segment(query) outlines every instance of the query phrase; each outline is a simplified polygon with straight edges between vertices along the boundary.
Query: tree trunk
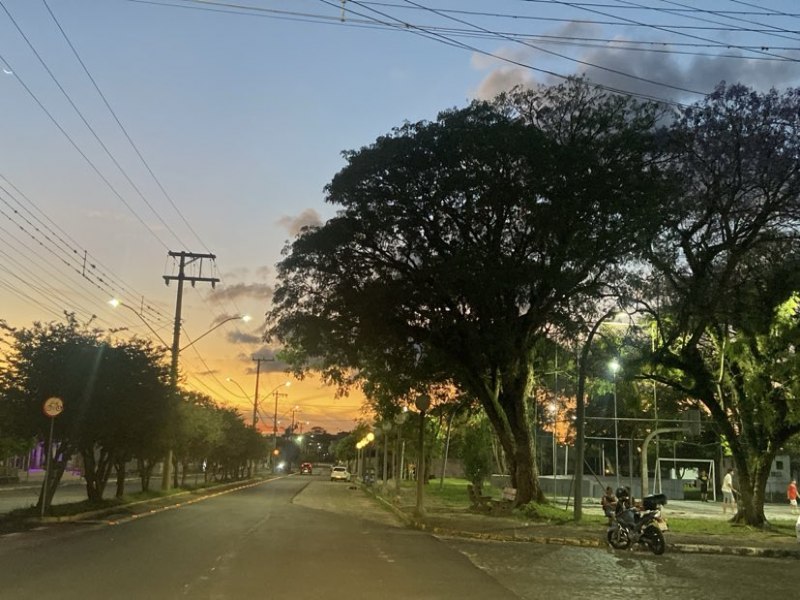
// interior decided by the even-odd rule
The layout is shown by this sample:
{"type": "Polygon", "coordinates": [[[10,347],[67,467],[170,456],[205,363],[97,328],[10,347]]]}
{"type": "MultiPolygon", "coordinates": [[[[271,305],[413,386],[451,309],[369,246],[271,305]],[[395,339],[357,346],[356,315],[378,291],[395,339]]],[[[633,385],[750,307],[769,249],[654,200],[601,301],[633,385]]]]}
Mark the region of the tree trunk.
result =
{"type": "Polygon", "coordinates": [[[41,510],[42,504],[44,502],[45,513],[48,513],[52,504],[52,500],[55,494],[66,467],[69,457],[72,453],[72,448],[59,445],[54,453],[54,458],[47,466],[47,492],[45,496],[45,486],[40,489],[39,498],[36,507],[41,510]]]}
{"type": "Polygon", "coordinates": [[[116,468],[116,489],[115,498],[121,498],[124,496],[125,492],[126,464],[126,460],[117,461],[116,468]]]}
{"type": "Polygon", "coordinates": [[[141,483],[141,488],[143,492],[148,492],[150,489],[150,485],[153,469],[155,465],[155,462],[151,460],[138,458],[137,460],[141,483]]]}
{"type": "Polygon", "coordinates": [[[113,462],[107,451],[103,449],[97,450],[97,457],[94,456],[96,452],[94,446],[89,448],[85,448],[80,451],[84,462],[85,470],[84,476],[86,481],[87,498],[92,502],[98,502],[102,501],[104,491],[108,478],[110,474],[113,462]]]}
{"type": "Polygon", "coordinates": [[[515,505],[521,505],[531,502],[544,503],[546,499],[539,485],[538,470],[534,457],[534,445],[530,432],[528,413],[528,399],[532,386],[532,374],[528,365],[515,369],[511,369],[504,379],[502,389],[496,385],[490,390],[486,390],[481,398],[484,409],[493,427],[505,454],[512,485],[517,490],[515,505]]]}
{"type": "Polygon", "coordinates": [[[747,458],[743,449],[738,448],[739,444],[732,445],[736,475],[738,484],[736,488],[739,493],[737,500],[737,512],[731,522],[744,524],[754,527],[763,528],[768,525],[764,512],[765,491],[772,464],[777,451],[773,450],[747,458]],[[752,471],[748,470],[748,465],[753,465],[752,471]]]}

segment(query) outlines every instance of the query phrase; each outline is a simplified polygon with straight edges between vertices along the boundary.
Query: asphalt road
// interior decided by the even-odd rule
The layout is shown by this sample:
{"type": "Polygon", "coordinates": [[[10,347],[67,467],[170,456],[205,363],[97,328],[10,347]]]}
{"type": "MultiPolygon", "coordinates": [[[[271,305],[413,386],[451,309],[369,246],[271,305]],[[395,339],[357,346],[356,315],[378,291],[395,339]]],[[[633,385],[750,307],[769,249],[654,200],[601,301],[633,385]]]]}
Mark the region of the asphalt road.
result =
{"type": "Polygon", "coordinates": [[[178,598],[221,599],[295,598],[356,599],[397,598],[429,599],[502,598],[508,594],[502,585],[472,565],[462,553],[450,549],[435,537],[403,528],[389,514],[374,506],[373,502],[344,483],[333,483],[321,476],[291,476],[114,525],[90,523],[53,526],[29,533],[0,537],[0,597],[16,599],[167,599],[178,598]]]}
{"type": "Polygon", "coordinates": [[[555,545],[485,542],[435,536],[402,527],[391,514],[345,483],[332,483],[322,474],[278,479],[138,517],[44,527],[28,533],[0,536],[0,597],[17,600],[170,599],[376,599],[547,599],[688,598],[726,599],[791,596],[796,587],[793,561],[741,557],[668,554],[658,557],[642,551],[614,551],[555,545]]]}

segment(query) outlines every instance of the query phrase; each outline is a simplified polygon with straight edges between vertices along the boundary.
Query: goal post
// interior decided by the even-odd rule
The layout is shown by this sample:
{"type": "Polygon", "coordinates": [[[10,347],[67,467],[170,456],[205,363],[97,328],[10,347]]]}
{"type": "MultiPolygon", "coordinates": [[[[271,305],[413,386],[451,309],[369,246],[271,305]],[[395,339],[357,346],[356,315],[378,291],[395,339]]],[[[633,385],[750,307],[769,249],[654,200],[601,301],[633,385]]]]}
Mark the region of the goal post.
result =
{"type": "Polygon", "coordinates": [[[698,463],[707,467],[707,472],[709,480],[709,486],[713,501],[717,501],[716,494],[716,486],[715,463],[714,459],[704,459],[682,458],[677,457],[669,458],[660,457],[656,461],[655,483],[658,494],[662,492],[661,469],[661,463],[668,463],[672,465],[678,462],[682,464],[689,463],[698,463]]]}

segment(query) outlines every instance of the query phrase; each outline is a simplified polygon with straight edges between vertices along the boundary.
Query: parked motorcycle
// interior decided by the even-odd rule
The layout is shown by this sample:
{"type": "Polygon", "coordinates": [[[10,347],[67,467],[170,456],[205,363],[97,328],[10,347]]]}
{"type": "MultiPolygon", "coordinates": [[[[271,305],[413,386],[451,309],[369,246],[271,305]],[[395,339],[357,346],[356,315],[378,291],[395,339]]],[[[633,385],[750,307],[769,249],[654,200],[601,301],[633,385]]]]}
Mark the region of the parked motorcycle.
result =
{"type": "Polygon", "coordinates": [[[667,545],[662,531],[667,529],[666,521],[662,517],[660,508],[668,502],[664,494],[651,495],[643,498],[641,508],[631,507],[627,491],[622,487],[617,492],[618,507],[614,520],[608,529],[607,536],[608,543],[615,549],[629,549],[633,543],[637,543],[648,548],[656,555],[664,554],[667,545]]]}

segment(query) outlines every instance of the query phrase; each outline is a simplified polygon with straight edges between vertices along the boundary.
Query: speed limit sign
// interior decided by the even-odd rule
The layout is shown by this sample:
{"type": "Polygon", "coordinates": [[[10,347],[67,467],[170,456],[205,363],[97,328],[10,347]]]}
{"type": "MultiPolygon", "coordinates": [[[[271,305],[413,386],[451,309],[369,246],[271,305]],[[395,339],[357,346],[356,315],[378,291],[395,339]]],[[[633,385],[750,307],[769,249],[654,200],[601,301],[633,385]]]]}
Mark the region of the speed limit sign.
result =
{"type": "Polygon", "coordinates": [[[44,402],[43,409],[44,414],[49,417],[55,417],[59,415],[63,410],[63,402],[60,398],[56,397],[51,397],[44,402]]]}

